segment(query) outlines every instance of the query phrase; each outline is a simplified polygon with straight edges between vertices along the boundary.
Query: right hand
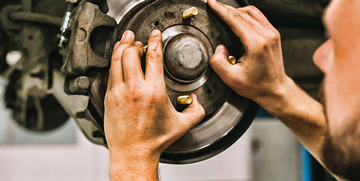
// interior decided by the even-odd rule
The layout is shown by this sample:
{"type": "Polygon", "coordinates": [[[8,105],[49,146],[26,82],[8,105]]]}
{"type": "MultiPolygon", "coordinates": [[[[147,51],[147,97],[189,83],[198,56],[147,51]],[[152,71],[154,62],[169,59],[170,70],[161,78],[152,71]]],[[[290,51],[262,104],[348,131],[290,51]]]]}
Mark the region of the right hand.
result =
{"type": "Polygon", "coordinates": [[[248,6],[236,9],[236,8],[220,3],[215,0],[208,0],[208,4],[213,10],[224,22],[228,24],[234,33],[239,37],[245,48],[245,54],[239,59],[235,65],[231,65],[228,61],[229,51],[222,45],[218,46],[215,53],[210,60],[210,63],[213,69],[227,85],[233,89],[237,93],[242,96],[252,99],[260,104],[262,98],[271,95],[277,94],[281,91],[283,91],[290,79],[285,73],[284,69],[281,45],[280,34],[269,22],[265,16],[255,6],[248,6]]]}

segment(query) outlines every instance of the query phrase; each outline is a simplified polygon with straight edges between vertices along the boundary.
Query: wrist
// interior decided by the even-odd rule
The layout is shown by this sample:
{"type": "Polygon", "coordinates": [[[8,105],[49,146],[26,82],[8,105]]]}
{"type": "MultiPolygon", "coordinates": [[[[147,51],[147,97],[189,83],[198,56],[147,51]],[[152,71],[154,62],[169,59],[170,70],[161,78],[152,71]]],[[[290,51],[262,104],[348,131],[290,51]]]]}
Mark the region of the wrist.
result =
{"type": "Polygon", "coordinates": [[[109,148],[110,154],[110,163],[109,174],[111,180],[158,180],[158,168],[159,160],[160,156],[155,155],[147,153],[137,150],[128,151],[120,150],[110,150],[109,148]]]}
{"type": "Polygon", "coordinates": [[[281,109],[285,106],[286,106],[287,99],[291,97],[291,96],[297,88],[297,86],[294,81],[290,78],[286,76],[286,78],[273,89],[265,94],[261,96],[255,97],[257,98],[251,99],[253,100],[262,107],[270,113],[274,115],[275,113],[276,115],[277,110],[281,109]]]}

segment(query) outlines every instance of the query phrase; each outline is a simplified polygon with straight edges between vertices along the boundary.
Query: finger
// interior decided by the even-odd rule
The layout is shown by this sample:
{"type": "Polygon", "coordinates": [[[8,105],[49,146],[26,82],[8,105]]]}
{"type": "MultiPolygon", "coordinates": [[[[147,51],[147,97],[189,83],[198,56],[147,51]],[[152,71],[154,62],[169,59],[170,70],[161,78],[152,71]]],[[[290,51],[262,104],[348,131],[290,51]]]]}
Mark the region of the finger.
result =
{"type": "Polygon", "coordinates": [[[141,67],[141,57],[143,53],[142,49],[138,47],[134,46],[133,46],[125,49],[122,56],[123,66],[124,76],[124,80],[127,84],[128,81],[129,83],[133,81],[139,81],[144,79],[144,76],[141,67]]]}
{"type": "Polygon", "coordinates": [[[205,116],[205,111],[204,109],[198,100],[196,95],[194,94],[189,95],[192,97],[193,101],[182,113],[184,119],[182,120],[181,120],[183,125],[184,125],[186,130],[188,130],[190,129],[200,122],[205,116]]]}
{"type": "Polygon", "coordinates": [[[148,42],[148,47],[146,57],[146,67],[145,78],[146,80],[157,81],[164,81],[163,62],[162,38],[161,31],[157,30],[152,31],[152,32],[148,42]]]}
{"type": "Polygon", "coordinates": [[[135,38],[134,33],[130,31],[126,31],[123,35],[121,40],[115,44],[115,45],[113,53],[111,60],[111,65],[110,72],[112,83],[116,84],[116,83],[125,81],[124,80],[122,64],[122,56],[124,49],[129,47],[132,45],[133,45],[135,38]]]}
{"type": "Polygon", "coordinates": [[[141,46],[139,45],[143,46],[143,43],[139,41],[135,41],[133,45],[134,46],[141,46]]]}
{"type": "Polygon", "coordinates": [[[224,4],[225,7],[231,10],[236,10],[236,8],[232,6],[224,4]]]}
{"type": "MultiPolygon", "coordinates": [[[[237,8],[234,12],[236,16],[241,16],[241,18],[253,28],[258,34],[263,36],[264,37],[266,36],[269,31],[269,29],[265,27],[265,26],[261,24],[253,17],[247,12],[240,8],[238,10],[237,8]]],[[[246,34],[249,35],[254,35],[252,34],[246,34]]]]}
{"type": "Polygon", "coordinates": [[[251,6],[248,6],[244,7],[239,9],[241,9],[247,13],[255,19],[262,25],[268,28],[274,29],[272,28],[274,28],[263,13],[257,8],[255,6],[249,5],[251,6]]]}
{"type": "Polygon", "coordinates": [[[223,4],[214,0],[208,0],[208,4],[212,9],[225,23],[229,25],[232,30],[240,39],[243,43],[245,46],[250,41],[252,40],[248,40],[249,38],[247,35],[257,33],[252,26],[249,23],[248,24],[244,18],[245,13],[237,12],[236,12],[232,9],[230,9],[223,4]]]}
{"type": "Polygon", "coordinates": [[[216,48],[216,51],[209,61],[212,68],[226,84],[230,83],[231,79],[230,78],[235,71],[236,73],[236,66],[229,63],[228,58],[229,57],[229,53],[227,49],[222,45],[221,45],[216,48]]]}
{"type": "Polygon", "coordinates": [[[143,46],[143,44],[141,42],[137,41],[134,43],[134,47],[138,48],[140,50],[141,54],[140,53],[141,57],[142,57],[144,53],[143,46]]]}

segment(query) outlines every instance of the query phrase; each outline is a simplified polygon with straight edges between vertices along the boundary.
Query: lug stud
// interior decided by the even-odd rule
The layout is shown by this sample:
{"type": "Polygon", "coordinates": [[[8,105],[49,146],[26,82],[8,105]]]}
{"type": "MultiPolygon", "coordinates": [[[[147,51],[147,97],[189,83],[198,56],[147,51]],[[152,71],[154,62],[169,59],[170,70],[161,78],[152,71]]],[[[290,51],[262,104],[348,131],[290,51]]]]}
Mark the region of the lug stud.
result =
{"type": "Polygon", "coordinates": [[[188,19],[194,16],[198,15],[198,9],[194,7],[192,7],[188,9],[183,12],[183,17],[184,19],[188,19]]]}
{"type": "Polygon", "coordinates": [[[146,44],[144,47],[143,45],[143,51],[145,55],[147,52],[148,46],[146,44]]]}
{"type": "Polygon", "coordinates": [[[191,104],[193,100],[192,99],[189,95],[184,95],[186,96],[179,96],[177,99],[177,104],[180,105],[189,105],[191,104]]]}
{"type": "Polygon", "coordinates": [[[229,56],[228,59],[229,63],[233,65],[236,64],[237,61],[235,57],[233,56],[229,56]]]}

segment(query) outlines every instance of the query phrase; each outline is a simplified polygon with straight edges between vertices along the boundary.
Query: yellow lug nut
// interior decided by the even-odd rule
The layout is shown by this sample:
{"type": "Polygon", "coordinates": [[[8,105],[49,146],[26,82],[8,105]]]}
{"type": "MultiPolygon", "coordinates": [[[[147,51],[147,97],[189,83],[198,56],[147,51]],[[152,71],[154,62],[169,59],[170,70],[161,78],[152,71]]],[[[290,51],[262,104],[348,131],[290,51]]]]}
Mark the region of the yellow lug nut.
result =
{"type": "Polygon", "coordinates": [[[147,53],[148,46],[147,45],[143,46],[144,55],[145,54],[147,53]]]}
{"type": "Polygon", "coordinates": [[[184,95],[186,96],[179,96],[177,99],[177,104],[180,105],[189,105],[191,104],[193,100],[192,99],[189,95],[184,95]]]}
{"type": "Polygon", "coordinates": [[[184,19],[188,19],[194,16],[198,15],[198,9],[194,7],[192,7],[188,9],[183,12],[183,17],[184,19]]]}
{"type": "Polygon", "coordinates": [[[233,65],[236,64],[237,61],[235,57],[233,56],[229,56],[228,59],[229,63],[233,65]]]}

